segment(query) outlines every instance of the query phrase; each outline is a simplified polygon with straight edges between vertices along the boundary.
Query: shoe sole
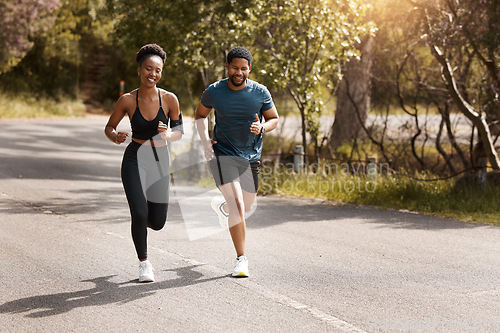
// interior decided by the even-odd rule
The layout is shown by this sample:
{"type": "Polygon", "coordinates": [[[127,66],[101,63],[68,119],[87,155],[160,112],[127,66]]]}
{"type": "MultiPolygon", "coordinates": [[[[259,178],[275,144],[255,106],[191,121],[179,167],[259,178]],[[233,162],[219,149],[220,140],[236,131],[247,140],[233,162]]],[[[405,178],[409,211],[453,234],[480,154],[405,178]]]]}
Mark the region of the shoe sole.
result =
{"type": "Polygon", "coordinates": [[[139,280],[140,283],[147,282],[154,282],[154,277],[140,277],[139,280]]]}
{"type": "Polygon", "coordinates": [[[249,274],[248,274],[244,272],[239,272],[241,273],[235,274],[233,272],[232,277],[249,277],[249,274]]]}
{"type": "Polygon", "coordinates": [[[148,278],[146,279],[139,279],[139,282],[142,283],[154,282],[154,279],[150,279],[148,278]]]}

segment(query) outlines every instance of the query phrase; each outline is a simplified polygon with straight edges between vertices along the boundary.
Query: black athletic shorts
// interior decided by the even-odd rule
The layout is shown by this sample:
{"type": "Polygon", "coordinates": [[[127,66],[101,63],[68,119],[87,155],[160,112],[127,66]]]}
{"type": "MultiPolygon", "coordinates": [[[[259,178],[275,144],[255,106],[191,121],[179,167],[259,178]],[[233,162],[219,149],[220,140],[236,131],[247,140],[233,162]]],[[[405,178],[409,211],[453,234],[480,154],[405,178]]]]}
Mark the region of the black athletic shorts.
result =
{"type": "Polygon", "coordinates": [[[229,183],[236,181],[239,181],[242,189],[250,193],[256,193],[259,186],[259,175],[261,162],[259,161],[249,163],[246,159],[234,156],[216,155],[213,159],[208,162],[217,187],[229,183]]]}

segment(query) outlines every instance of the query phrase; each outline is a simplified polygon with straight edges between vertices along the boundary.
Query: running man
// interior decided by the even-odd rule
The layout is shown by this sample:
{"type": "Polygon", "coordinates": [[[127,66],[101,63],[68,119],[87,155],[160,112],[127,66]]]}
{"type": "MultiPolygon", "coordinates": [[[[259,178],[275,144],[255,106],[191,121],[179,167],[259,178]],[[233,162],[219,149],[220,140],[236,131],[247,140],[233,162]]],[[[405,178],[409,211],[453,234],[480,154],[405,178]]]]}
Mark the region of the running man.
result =
{"type": "Polygon", "coordinates": [[[221,80],[210,85],[203,93],[195,115],[198,132],[203,145],[205,156],[209,163],[215,182],[224,198],[214,198],[212,206],[219,216],[219,223],[228,225],[230,233],[236,252],[235,268],[231,276],[244,277],[249,277],[248,260],[245,254],[245,243],[246,229],[245,214],[251,211],[256,199],[259,181],[260,161],[262,149],[263,135],[277,127],[279,117],[268,89],[264,86],[248,78],[252,64],[252,55],[245,47],[234,47],[227,55],[226,66],[228,73],[228,78],[221,80]],[[205,120],[213,108],[215,112],[215,124],[212,141],[209,137],[205,120]]]}

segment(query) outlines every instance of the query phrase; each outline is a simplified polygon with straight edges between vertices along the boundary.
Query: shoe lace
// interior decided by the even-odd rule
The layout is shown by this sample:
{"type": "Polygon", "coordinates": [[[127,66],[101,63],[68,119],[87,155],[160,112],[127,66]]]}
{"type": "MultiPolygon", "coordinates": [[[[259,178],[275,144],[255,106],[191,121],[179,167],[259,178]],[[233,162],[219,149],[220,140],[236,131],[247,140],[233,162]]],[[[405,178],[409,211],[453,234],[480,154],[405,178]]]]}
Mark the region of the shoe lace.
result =
{"type": "Polygon", "coordinates": [[[243,263],[246,259],[246,257],[242,256],[238,257],[236,259],[237,264],[238,263],[243,263]]]}
{"type": "Polygon", "coordinates": [[[149,271],[148,267],[149,269],[149,265],[146,263],[140,263],[140,270],[142,274],[144,274],[148,272],[149,271]]]}

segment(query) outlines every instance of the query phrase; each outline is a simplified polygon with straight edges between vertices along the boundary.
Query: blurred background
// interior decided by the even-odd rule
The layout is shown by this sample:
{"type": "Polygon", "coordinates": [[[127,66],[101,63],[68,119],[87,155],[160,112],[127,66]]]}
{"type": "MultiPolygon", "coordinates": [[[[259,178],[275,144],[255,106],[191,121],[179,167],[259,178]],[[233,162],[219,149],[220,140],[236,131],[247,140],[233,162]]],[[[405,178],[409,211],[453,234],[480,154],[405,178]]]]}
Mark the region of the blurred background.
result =
{"type": "MultiPolygon", "coordinates": [[[[179,97],[184,117],[192,117],[202,92],[210,84],[226,76],[224,64],[226,54],[234,46],[243,45],[252,51],[254,60],[250,78],[264,84],[270,89],[281,117],[281,127],[266,137],[264,160],[275,167],[292,163],[297,156],[307,165],[347,165],[343,173],[351,174],[370,163],[383,164],[376,172],[387,177],[410,176],[413,196],[429,196],[429,191],[450,191],[457,188],[457,183],[468,183],[472,189],[460,190],[457,195],[462,196],[476,188],[489,197],[498,195],[498,188],[500,118],[500,70],[500,4],[494,0],[302,0],[245,1],[235,0],[159,1],[155,0],[3,0],[0,5],[0,118],[20,118],[109,114],[121,92],[138,88],[135,54],[145,43],[157,43],[165,49],[167,56],[160,87],[173,92],[179,97]],[[428,185],[428,180],[451,181],[428,185]],[[421,193],[419,188],[430,188],[421,193]]],[[[271,193],[286,192],[275,179],[271,193]]],[[[497,201],[487,203],[499,206],[497,201]]]]}

